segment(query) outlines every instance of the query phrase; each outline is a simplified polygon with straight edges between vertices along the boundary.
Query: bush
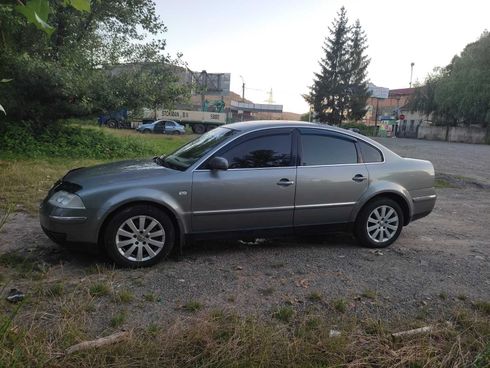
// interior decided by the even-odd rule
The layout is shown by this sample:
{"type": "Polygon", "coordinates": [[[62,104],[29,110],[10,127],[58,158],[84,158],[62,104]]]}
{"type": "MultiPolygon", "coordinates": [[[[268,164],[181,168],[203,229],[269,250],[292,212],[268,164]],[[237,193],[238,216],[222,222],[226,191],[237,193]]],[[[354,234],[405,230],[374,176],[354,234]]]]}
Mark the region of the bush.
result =
{"type": "Polygon", "coordinates": [[[131,157],[141,157],[164,153],[153,142],[140,140],[135,137],[120,137],[109,134],[98,128],[82,128],[78,126],[68,125],[59,123],[51,125],[41,130],[36,129],[34,125],[26,123],[10,123],[5,125],[3,131],[0,135],[0,153],[27,156],[31,158],[48,157],[56,157],[102,159],[109,159],[131,157]]]}
{"type": "Polygon", "coordinates": [[[352,128],[356,128],[360,130],[361,134],[368,136],[374,136],[375,130],[375,126],[369,126],[359,123],[345,123],[341,125],[341,128],[347,129],[352,128]]]}

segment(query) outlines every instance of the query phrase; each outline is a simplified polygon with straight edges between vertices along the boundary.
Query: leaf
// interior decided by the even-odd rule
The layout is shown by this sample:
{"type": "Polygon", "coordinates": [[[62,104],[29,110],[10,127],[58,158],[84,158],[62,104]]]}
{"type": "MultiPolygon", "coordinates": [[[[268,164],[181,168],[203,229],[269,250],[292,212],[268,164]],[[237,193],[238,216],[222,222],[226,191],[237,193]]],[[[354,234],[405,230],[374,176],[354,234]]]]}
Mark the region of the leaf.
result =
{"type": "Polygon", "coordinates": [[[65,0],[65,4],[69,4],[70,5],[74,8],[80,11],[84,11],[89,12],[90,10],[90,0],[65,0]]]}
{"type": "Polygon", "coordinates": [[[6,111],[4,109],[2,105],[0,105],[0,111],[2,111],[6,116],[6,111]]]}
{"type": "Polygon", "coordinates": [[[7,83],[13,80],[14,79],[2,79],[1,78],[0,83],[7,83]]]}
{"type": "Polygon", "coordinates": [[[17,11],[26,17],[27,21],[46,33],[50,36],[54,32],[54,27],[53,27],[47,23],[48,17],[51,10],[49,7],[49,3],[48,0],[28,0],[25,5],[17,5],[15,8],[17,11]]]}

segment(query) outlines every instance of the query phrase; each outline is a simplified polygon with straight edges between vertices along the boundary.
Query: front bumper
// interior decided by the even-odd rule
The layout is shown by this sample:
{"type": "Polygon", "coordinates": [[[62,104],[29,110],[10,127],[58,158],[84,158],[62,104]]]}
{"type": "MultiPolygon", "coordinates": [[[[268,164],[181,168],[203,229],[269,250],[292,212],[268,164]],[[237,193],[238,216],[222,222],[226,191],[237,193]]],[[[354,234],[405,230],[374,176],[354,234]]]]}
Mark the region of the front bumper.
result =
{"type": "Polygon", "coordinates": [[[46,234],[54,241],[60,243],[85,243],[98,244],[97,225],[91,220],[90,211],[86,209],[67,209],[56,207],[45,200],[40,204],[39,214],[40,224],[46,234]]]}

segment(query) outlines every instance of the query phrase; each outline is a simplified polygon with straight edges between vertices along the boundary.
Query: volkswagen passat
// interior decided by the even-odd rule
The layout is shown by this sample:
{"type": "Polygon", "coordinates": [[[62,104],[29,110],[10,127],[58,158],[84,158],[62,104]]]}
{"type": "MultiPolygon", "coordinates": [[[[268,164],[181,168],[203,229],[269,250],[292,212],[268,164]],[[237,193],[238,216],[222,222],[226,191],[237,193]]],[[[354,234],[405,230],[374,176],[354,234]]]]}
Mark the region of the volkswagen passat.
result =
{"type": "Polygon", "coordinates": [[[168,256],[174,246],[181,246],[188,237],[212,236],[232,236],[241,237],[282,235],[299,231],[303,233],[332,230],[352,230],[359,242],[367,247],[386,247],[397,239],[405,225],[430,213],[435,205],[434,168],[429,161],[403,158],[369,138],[343,129],[309,123],[264,121],[236,123],[217,128],[184,145],[172,154],[151,159],[124,161],[71,170],[52,187],[40,208],[40,223],[46,234],[57,243],[96,244],[105,248],[112,259],[120,265],[134,267],[151,265],[168,256]]]}

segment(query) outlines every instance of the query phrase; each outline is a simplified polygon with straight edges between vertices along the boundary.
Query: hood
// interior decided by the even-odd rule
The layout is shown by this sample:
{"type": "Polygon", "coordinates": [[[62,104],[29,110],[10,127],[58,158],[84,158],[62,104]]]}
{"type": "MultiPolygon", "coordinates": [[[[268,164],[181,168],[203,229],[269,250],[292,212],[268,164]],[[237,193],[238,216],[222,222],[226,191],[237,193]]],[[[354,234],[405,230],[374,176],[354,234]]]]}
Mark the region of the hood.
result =
{"type": "Polygon", "coordinates": [[[84,188],[95,186],[119,184],[154,177],[160,177],[175,174],[180,172],[157,165],[152,159],[143,159],[141,160],[132,160],[120,161],[83,168],[74,169],[70,171],[64,176],[62,180],[68,182],[80,185],[84,188]]]}

